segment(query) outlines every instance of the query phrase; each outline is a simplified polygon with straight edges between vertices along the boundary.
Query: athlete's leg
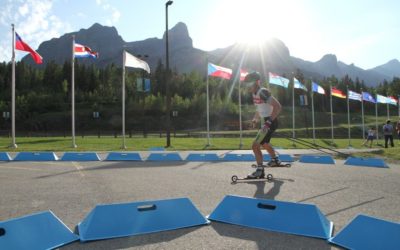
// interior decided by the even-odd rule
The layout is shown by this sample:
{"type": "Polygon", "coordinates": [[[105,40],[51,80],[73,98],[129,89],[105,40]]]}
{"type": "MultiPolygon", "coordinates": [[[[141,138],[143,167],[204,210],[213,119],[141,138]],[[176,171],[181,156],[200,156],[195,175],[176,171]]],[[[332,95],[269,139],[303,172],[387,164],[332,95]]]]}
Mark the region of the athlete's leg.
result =
{"type": "Polygon", "coordinates": [[[270,143],[265,143],[262,145],[265,150],[267,151],[271,158],[275,158],[276,156],[275,150],[273,148],[270,143]]]}
{"type": "Polygon", "coordinates": [[[261,148],[259,142],[255,141],[254,140],[252,147],[252,149],[254,153],[256,159],[257,165],[262,165],[263,163],[263,158],[261,148]]]}
{"type": "Polygon", "coordinates": [[[257,165],[261,166],[263,163],[263,158],[261,149],[261,145],[262,145],[266,135],[267,135],[267,132],[260,129],[252,145],[252,149],[254,153],[256,159],[257,165]]]}

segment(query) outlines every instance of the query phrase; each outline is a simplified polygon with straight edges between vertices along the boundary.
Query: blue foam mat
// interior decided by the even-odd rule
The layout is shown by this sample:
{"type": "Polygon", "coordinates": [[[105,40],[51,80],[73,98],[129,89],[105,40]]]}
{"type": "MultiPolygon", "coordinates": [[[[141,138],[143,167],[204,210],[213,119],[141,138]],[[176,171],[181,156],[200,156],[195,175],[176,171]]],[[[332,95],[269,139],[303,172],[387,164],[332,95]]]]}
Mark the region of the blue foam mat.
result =
{"type": "Polygon", "coordinates": [[[15,156],[14,161],[54,161],[58,160],[58,158],[55,154],[54,152],[20,152],[15,156]]]}
{"type": "Polygon", "coordinates": [[[105,160],[108,161],[142,161],[141,157],[139,153],[133,153],[115,152],[110,152],[107,156],[105,160]]]}
{"type": "Polygon", "coordinates": [[[331,237],[333,229],[333,223],[327,219],[315,205],[307,204],[286,202],[273,200],[258,199],[227,195],[220,203],[217,207],[211,214],[208,219],[221,222],[244,226],[266,230],[305,236],[327,239],[331,237]]]}
{"type": "MultiPolygon", "coordinates": [[[[290,155],[286,154],[279,154],[278,157],[279,155],[279,160],[283,162],[294,162],[294,158],[290,155]]],[[[267,154],[263,154],[263,160],[266,161],[270,161],[271,159],[270,155],[267,154]]]]}
{"type": "Polygon", "coordinates": [[[163,147],[153,147],[149,148],[149,151],[165,151],[165,148],[163,147]]]}
{"type": "Polygon", "coordinates": [[[178,198],[174,199],[147,201],[127,203],[103,205],[96,206],[82,222],[78,226],[81,241],[86,241],[104,239],[128,236],[144,234],[195,226],[204,225],[209,223],[207,219],[203,217],[191,201],[187,198],[178,198]]]}
{"type": "Polygon", "coordinates": [[[218,154],[212,153],[191,153],[187,156],[186,161],[218,161],[221,159],[216,155],[218,154]]]}
{"type": "Polygon", "coordinates": [[[228,153],[227,155],[226,153],[222,160],[225,161],[255,161],[255,158],[253,154],[244,154],[228,153]]]}
{"type": "Polygon", "coordinates": [[[332,156],[324,155],[302,155],[299,160],[299,162],[305,163],[309,163],[326,164],[335,164],[335,162],[332,156]]]}
{"type": "Polygon", "coordinates": [[[147,161],[182,161],[182,160],[181,156],[177,153],[152,153],[148,156],[147,161]]]}
{"type": "Polygon", "coordinates": [[[100,157],[94,152],[65,152],[61,159],[61,161],[100,161],[100,157]]]}
{"type": "Polygon", "coordinates": [[[385,162],[383,159],[377,158],[371,158],[353,157],[348,157],[345,162],[344,165],[361,166],[372,167],[389,168],[389,167],[385,162]]]}
{"type": "Polygon", "coordinates": [[[0,248],[9,250],[14,249],[24,250],[41,249],[52,249],[60,247],[70,243],[79,239],[77,235],[73,234],[71,230],[65,226],[63,222],[59,219],[50,211],[46,211],[35,214],[0,222],[0,228],[2,232],[0,236],[0,248]]]}
{"type": "Polygon", "coordinates": [[[0,152],[0,161],[11,161],[12,159],[8,153],[6,152],[0,152]]]}
{"type": "Polygon", "coordinates": [[[358,215],[336,235],[328,241],[332,243],[350,249],[374,250],[379,249],[391,250],[392,249],[400,249],[400,224],[364,215],[358,215]]]}

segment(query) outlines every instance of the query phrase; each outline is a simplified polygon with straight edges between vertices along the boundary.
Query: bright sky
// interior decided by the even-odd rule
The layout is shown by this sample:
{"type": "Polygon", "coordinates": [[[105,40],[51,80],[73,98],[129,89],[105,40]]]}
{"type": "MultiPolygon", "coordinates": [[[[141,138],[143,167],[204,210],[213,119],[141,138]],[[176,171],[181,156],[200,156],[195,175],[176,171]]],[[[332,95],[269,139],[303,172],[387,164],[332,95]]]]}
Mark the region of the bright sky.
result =
{"type": "MultiPolygon", "coordinates": [[[[273,37],[282,40],[290,50],[291,55],[310,61],[316,61],[326,54],[335,54],[340,61],[367,69],[383,64],[394,58],[400,59],[400,1],[395,0],[247,0],[175,0],[169,8],[169,28],[173,27],[178,22],[183,22],[188,26],[189,34],[193,40],[194,47],[208,51],[229,46],[236,42],[251,41],[260,41],[273,37]]],[[[0,61],[11,61],[11,23],[15,24],[16,30],[25,42],[36,50],[41,42],[83,28],[88,28],[96,22],[108,26],[115,26],[125,41],[137,41],[152,37],[161,38],[165,30],[165,0],[0,0],[0,61]]],[[[25,52],[17,52],[19,59],[25,52]]]]}

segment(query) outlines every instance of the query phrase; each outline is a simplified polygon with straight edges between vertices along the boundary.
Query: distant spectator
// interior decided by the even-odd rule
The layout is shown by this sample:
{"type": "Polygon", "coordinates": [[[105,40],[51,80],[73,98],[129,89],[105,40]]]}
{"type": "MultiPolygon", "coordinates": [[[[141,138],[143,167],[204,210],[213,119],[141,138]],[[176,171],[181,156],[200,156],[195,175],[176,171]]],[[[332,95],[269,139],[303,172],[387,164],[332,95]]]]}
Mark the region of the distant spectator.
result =
{"type": "Polygon", "coordinates": [[[393,138],[393,127],[390,120],[387,120],[386,124],[383,127],[383,132],[385,140],[385,148],[388,148],[388,141],[390,140],[391,147],[394,147],[393,138]]]}
{"type": "Polygon", "coordinates": [[[374,128],[370,128],[368,131],[368,136],[367,138],[362,145],[365,146],[366,146],[367,143],[370,142],[369,148],[370,147],[371,149],[373,141],[375,137],[375,130],[374,128]]]}

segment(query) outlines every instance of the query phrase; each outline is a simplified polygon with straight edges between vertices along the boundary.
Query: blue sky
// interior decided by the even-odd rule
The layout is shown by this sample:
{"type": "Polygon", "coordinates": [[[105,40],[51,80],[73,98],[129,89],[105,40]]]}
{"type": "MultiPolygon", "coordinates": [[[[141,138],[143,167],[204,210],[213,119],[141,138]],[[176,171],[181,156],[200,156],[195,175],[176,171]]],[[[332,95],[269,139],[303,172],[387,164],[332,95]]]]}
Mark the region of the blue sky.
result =
{"type": "MultiPolygon", "coordinates": [[[[175,0],[169,8],[169,24],[170,28],[178,22],[186,23],[195,47],[207,51],[228,46],[236,42],[249,42],[260,41],[273,37],[281,39],[288,47],[292,56],[315,62],[326,54],[334,54],[342,61],[348,64],[353,63],[361,68],[368,69],[385,63],[392,59],[400,59],[400,20],[398,12],[400,8],[400,0],[327,0],[323,1],[311,0],[248,0],[244,1],[232,0],[175,0]]],[[[16,30],[25,42],[35,49],[42,42],[82,28],[88,28],[94,23],[116,27],[119,33],[125,41],[137,41],[152,37],[161,38],[165,29],[165,0],[0,0],[0,61],[11,61],[11,23],[15,24],[16,30]]],[[[21,58],[24,52],[17,52],[17,57],[21,58]]]]}

